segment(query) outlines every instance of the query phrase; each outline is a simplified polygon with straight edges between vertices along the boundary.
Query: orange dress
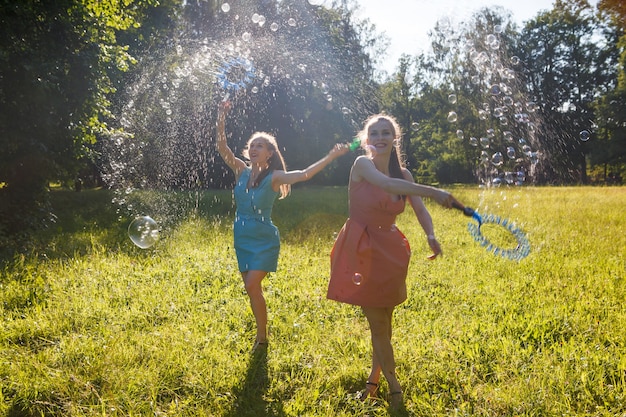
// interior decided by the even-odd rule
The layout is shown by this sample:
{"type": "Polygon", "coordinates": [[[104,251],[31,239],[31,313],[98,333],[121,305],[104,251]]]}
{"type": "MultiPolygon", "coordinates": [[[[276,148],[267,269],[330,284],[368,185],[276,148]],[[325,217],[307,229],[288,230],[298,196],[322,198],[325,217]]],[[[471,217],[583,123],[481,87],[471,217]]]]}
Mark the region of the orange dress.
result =
{"type": "Polygon", "coordinates": [[[397,215],[403,212],[405,205],[405,199],[394,200],[391,195],[364,180],[349,184],[349,217],[337,237],[331,253],[331,275],[326,298],[354,305],[373,307],[392,307],[401,303],[407,298],[406,279],[410,255],[410,247],[406,238],[394,224],[397,215]]]}

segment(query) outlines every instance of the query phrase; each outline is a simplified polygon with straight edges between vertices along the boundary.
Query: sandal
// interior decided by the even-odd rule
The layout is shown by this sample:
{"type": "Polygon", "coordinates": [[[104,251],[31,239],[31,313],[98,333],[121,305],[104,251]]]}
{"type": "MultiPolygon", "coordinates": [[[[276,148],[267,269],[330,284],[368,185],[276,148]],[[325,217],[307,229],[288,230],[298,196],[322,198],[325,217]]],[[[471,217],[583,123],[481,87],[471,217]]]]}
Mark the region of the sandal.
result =
{"type": "Polygon", "coordinates": [[[268,341],[266,340],[264,341],[255,341],[255,342],[252,348],[251,352],[254,353],[261,350],[262,349],[266,349],[268,346],[268,341]]]}
{"type": "Polygon", "coordinates": [[[378,389],[379,384],[373,382],[367,381],[366,384],[366,389],[359,395],[359,399],[362,401],[366,400],[369,397],[375,397],[375,395],[378,389]]]}

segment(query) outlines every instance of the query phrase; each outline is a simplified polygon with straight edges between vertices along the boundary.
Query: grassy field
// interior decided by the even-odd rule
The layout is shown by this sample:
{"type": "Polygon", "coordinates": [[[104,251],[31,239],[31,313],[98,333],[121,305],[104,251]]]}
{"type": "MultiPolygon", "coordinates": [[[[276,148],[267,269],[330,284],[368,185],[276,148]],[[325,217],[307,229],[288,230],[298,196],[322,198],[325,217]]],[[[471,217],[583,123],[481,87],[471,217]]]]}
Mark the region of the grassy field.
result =
{"type": "MultiPolygon", "coordinates": [[[[47,249],[13,259],[0,270],[0,415],[12,416],[387,416],[388,387],[382,385],[379,400],[362,403],[354,395],[364,387],[370,356],[369,331],[360,310],[324,299],[329,272],[329,250],[347,214],[346,188],[296,188],[290,197],[277,203],[273,219],[281,230],[282,246],[278,272],[265,281],[270,320],[270,346],[266,353],[250,355],[254,334],[253,319],[236,266],[231,231],[233,210],[229,191],[196,196],[196,211],[161,220],[164,228],[160,242],[145,251],[134,246],[125,233],[130,218],[119,218],[108,191],[55,192],[53,196],[60,217],[56,228],[39,236],[47,249]]],[[[530,188],[514,189],[454,188],[454,194],[468,205],[514,220],[527,234],[531,244],[530,256],[518,262],[496,257],[477,244],[467,231],[467,217],[427,202],[445,255],[430,263],[426,238],[408,209],[397,221],[412,245],[413,254],[408,279],[409,299],[396,309],[394,341],[399,378],[404,389],[406,408],[400,415],[421,416],[626,416],[626,187],[530,188]]]]}

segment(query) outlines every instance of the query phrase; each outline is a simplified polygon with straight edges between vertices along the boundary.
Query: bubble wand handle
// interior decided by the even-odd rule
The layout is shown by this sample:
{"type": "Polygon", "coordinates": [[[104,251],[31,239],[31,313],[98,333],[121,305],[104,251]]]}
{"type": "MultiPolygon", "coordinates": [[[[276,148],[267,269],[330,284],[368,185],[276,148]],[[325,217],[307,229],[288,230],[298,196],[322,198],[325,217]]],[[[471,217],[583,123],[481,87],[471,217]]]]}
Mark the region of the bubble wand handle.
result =
{"type": "Polygon", "coordinates": [[[464,206],[461,204],[457,202],[453,202],[452,207],[462,211],[465,216],[471,217],[474,219],[481,225],[483,221],[482,222],[482,217],[472,208],[468,206],[464,206]]]}

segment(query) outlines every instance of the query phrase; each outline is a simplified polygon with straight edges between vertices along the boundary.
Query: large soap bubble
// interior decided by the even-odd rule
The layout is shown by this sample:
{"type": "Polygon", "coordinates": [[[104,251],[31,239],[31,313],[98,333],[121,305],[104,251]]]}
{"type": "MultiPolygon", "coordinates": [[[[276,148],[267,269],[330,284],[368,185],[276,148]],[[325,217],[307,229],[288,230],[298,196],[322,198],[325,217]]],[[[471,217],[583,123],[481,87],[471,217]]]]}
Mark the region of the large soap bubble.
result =
{"type": "Polygon", "coordinates": [[[159,239],[159,228],[157,223],[150,216],[139,216],[131,222],[128,228],[128,233],[131,240],[135,245],[143,249],[151,248],[159,239]]]}

